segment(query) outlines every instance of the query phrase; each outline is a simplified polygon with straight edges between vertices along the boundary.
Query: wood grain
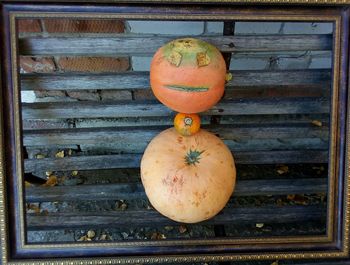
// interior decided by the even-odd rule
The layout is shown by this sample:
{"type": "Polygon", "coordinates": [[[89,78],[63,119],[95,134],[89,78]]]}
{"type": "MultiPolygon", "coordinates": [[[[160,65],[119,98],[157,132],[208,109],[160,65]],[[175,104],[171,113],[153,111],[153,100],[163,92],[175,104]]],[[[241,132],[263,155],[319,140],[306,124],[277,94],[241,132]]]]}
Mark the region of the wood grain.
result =
{"type": "MultiPolygon", "coordinates": [[[[37,230],[79,228],[79,229],[95,227],[126,227],[131,224],[134,226],[152,226],[154,227],[180,224],[165,217],[153,210],[148,210],[134,210],[107,212],[84,212],[74,213],[70,212],[62,213],[51,213],[43,215],[33,214],[27,214],[27,230],[37,230]]],[[[213,218],[200,223],[204,225],[237,224],[253,224],[263,221],[265,223],[279,223],[307,221],[320,221],[326,217],[326,208],[318,206],[285,206],[281,207],[273,206],[268,207],[248,208],[226,208],[220,213],[213,218]]]]}
{"type": "MultiPolygon", "coordinates": [[[[57,119],[80,118],[93,118],[134,117],[153,117],[170,116],[174,115],[173,111],[161,104],[153,102],[135,102],[131,101],[117,102],[60,102],[22,103],[22,119],[57,119]]],[[[328,98],[311,98],[282,98],[260,99],[241,99],[237,100],[223,101],[204,113],[206,115],[251,115],[274,114],[294,114],[329,113],[330,106],[328,98]]]]}
{"type": "MultiPolygon", "coordinates": [[[[73,37],[21,38],[19,40],[19,50],[21,55],[38,55],[61,56],[65,55],[74,56],[80,56],[84,55],[93,56],[137,55],[152,54],[160,47],[175,38],[179,38],[182,36],[158,36],[148,35],[144,36],[136,35],[134,36],[102,37],[73,37]]],[[[300,51],[311,50],[315,51],[332,49],[332,35],[319,35],[303,34],[297,35],[289,34],[287,35],[254,35],[218,36],[200,36],[200,38],[214,45],[222,52],[255,52],[278,51],[300,51]]]]}
{"type": "MultiPolygon", "coordinates": [[[[102,90],[109,89],[150,89],[149,78],[149,72],[123,72],[125,73],[105,74],[21,74],[21,90],[32,90],[91,90],[98,89],[102,90]]],[[[233,78],[227,85],[228,90],[232,87],[242,87],[281,86],[319,86],[322,88],[326,88],[330,86],[331,76],[330,70],[326,69],[318,69],[316,70],[299,70],[269,71],[258,70],[250,71],[231,71],[233,78]]]]}
{"type": "MultiPolygon", "coordinates": [[[[82,156],[59,158],[27,159],[24,160],[24,168],[26,173],[31,172],[59,171],[82,170],[109,169],[124,168],[139,168],[142,154],[116,154],[114,155],[100,155],[82,156]]],[[[235,164],[269,164],[288,163],[292,164],[299,163],[328,163],[328,151],[322,150],[284,150],[282,151],[266,151],[236,152],[233,154],[235,159],[235,164]]]]}
{"type": "MultiPolygon", "coordinates": [[[[116,200],[124,199],[128,200],[135,199],[145,199],[146,195],[143,187],[141,183],[119,183],[115,184],[86,185],[70,186],[65,186],[43,187],[39,186],[26,188],[26,202],[44,202],[67,201],[109,200],[116,200]]],[[[280,195],[296,194],[319,193],[327,192],[327,179],[321,178],[314,178],[302,179],[295,177],[296,178],[280,179],[270,179],[238,180],[234,192],[234,196],[280,195]]]]}
{"type": "MultiPolygon", "coordinates": [[[[157,126],[149,126],[145,128],[140,127],[98,128],[87,128],[36,130],[25,130],[23,133],[23,141],[25,146],[38,146],[61,145],[88,144],[118,143],[119,142],[126,144],[138,143],[141,140],[146,143],[152,140],[158,134],[166,128],[157,126]]],[[[306,125],[264,126],[252,126],[238,127],[230,125],[204,126],[207,129],[224,140],[232,140],[267,139],[276,138],[280,139],[287,138],[320,138],[327,142],[329,128],[325,126],[319,127],[310,124],[306,125]]]]}

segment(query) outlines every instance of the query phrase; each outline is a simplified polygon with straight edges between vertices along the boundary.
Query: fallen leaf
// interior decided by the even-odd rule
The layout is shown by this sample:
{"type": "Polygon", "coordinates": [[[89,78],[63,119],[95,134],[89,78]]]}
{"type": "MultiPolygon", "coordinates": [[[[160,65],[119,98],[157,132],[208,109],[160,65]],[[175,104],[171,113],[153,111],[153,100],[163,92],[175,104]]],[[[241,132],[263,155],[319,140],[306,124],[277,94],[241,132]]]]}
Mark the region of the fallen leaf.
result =
{"type": "Polygon", "coordinates": [[[48,210],[43,210],[43,212],[42,210],[40,214],[46,216],[49,214],[48,210]]]}
{"type": "Polygon", "coordinates": [[[78,171],[76,170],[75,170],[71,172],[72,177],[73,176],[77,176],[78,175],[78,171]]]}
{"type": "Polygon", "coordinates": [[[156,232],[155,232],[151,235],[151,239],[154,240],[166,239],[166,236],[163,234],[156,232]]]}
{"type": "Polygon", "coordinates": [[[65,154],[64,155],[64,150],[57,152],[55,155],[56,158],[64,158],[65,154]]]}
{"type": "Polygon", "coordinates": [[[278,265],[279,264],[278,260],[276,262],[275,260],[272,264],[271,262],[271,265],[278,265]]]}
{"type": "Polygon", "coordinates": [[[303,195],[295,195],[295,197],[293,201],[297,204],[302,205],[308,205],[309,203],[309,201],[307,197],[303,195]]]}
{"type": "Polygon", "coordinates": [[[264,223],[256,223],[256,228],[260,228],[264,227],[264,223]]]}
{"type": "Polygon", "coordinates": [[[81,237],[76,241],[92,241],[91,238],[90,238],[85,235],[81,237]]]}
{"type": "Polygon", "coordinates": [[[38,159],[42,159],[46,157],[42,154],[36,154],[36,156],[34,156],[38,159]]]}
{"type": "Polygon", "coordinates": [[[289,169],[288,166],[284,165],[281,165],[277,167],[277,170],[276,170],[279,175],[281,175],[287,173],[288,173],[289,169]]]}
{"type": "Polygon", "coordinates": [[[128,206],[127,205],[126,203],[122,203],[120,207],[120,208],[122,211],[126,210],[128,206]]]}
{"type": "Polygon", "coordinates": [[[34,213],[39,214],[40,212],[40,208],[38,204],[37,204],[29,203],[31,204],[27,204],[27,212],[30,213],[34,213]]]}
{"type": "Polygon", "coordinates": [[[53,172],[52,171],[49,171],[45,172],[45,175],[49,177],[49,176],[53,174],[53,172]]]}
{"type": "Polygon", "coordinates": [[[315,166],[311,168],[313,169],[323,171],[325,170],[324,166],[320,166],[318,167],[319,166],[315,166]]]}
{"type": "Polygon", "coordinates": [[[71,156],[73,152],[72,149],[69,149],[68,151],[68,155],[71,156]]]}
{"type": "Polygon", "coordinates": [[[231,73],[227,73],[225,77],[226,82],[228,82],[233,79],[231,78],[233,77],[231,73]]]}
{"type": "Polygon", "coordinates": [[[89,230],[87,233],[87,237],[90,238],[94,238],[95,236],[95,232],[93,230],[89,230]]]}
{"type": "Polygon", "coordinates": [[[312,120],[312,122],[311,123],[316,126],[321,127],[322,127],[322,122],[318,120],[312,120]]]}
{"type": "Polygon", "coordinates": [[[107,235],[106,234],[102,234],[99,239],[100,240],[106,240],[107,239],[107,235]]]}
{"type": "Polygon", "coordinates": [[[25,186],[26,188],[34,186],[34,185],[27,181],[25,181],[25,186]]]}
{"type": "Polygon", "coordinates": [[[290,200],[294,200],[295,196],[295,194],[289,194],[288,196],[287,194],[287,199],[290,200]]]}
{"type": "Polygon", "coordinates": [[[180,225],[179,228],[179,233],[182,234],[186,232],[187,231],[187,227],[184,225],[180,225]]]}
{"type": "Polygon", "coordinates": [[[53,175],[52,175],[47,179],[46,183],[42,184],[42,186],[56,186],[58,183],[57,176],[53,175]]]}
{"type": "Polygon", "coordinates": [[[278,198],[276,202],[278,206],[283,206],[284,204],[282,199],[278,198]]]}
{"type": "Polygon", "coordinates": [[[128,206],[127,205],[124,201],[125,200],[120,200],[116,202],[115,205],[115,209],[118,210],[122,210],[122,211],[126,210],[128,206]]]}
{"type": "Polygon", "coordinates": [[[84,236],[80,237],[77,241],[86,241],[87,237],[85,234],[84,236]]]}

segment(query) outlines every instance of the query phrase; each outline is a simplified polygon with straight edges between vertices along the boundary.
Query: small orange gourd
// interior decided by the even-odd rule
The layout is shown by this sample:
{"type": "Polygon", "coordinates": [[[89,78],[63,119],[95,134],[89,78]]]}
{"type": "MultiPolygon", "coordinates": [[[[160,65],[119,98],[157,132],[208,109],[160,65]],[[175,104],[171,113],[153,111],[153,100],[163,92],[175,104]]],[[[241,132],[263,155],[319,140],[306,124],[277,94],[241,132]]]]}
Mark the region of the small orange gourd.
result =
{"type": "Polygon", "coordinates": [[[174,121],[174,126],[177,132],[184,136],[189,136],[194,134],[198,132],[200,128],[200,119],[199,115],[195,114],[191,114],[179,113],[175,116],[174,121]]]}

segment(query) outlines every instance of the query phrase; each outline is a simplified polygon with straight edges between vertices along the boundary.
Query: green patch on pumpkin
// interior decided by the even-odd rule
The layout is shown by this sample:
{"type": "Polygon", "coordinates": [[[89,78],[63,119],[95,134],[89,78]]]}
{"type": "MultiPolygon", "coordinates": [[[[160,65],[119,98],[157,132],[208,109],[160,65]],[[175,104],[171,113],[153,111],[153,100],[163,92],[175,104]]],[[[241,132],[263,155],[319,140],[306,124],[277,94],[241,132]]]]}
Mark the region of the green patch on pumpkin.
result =
{"type": "Polygon", "coordinates": [[[209,90],[209,87],[201,86],[196,87],[192,86],[178,85],[166,85],[164,86],[170,89],[179,91],[188,92],[205,92],[209,90]]]}

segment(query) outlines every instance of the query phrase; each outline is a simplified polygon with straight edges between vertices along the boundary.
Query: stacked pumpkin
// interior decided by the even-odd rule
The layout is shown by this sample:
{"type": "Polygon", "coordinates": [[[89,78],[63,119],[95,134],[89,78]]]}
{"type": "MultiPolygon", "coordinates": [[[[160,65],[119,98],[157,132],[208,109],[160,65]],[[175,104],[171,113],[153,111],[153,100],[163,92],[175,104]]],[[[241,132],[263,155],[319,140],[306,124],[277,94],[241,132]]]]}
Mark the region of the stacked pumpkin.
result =
{"type": "Polygon", "coordinates": [[[206,111],[218,102],[224,93],[226,70],[225,62],[220,52],[213,45],[197,39],[187,38],[172,41],[159,49],[154,56],[151,64],[150,77],[151,87],[156,97],[166,106],[178,112],[174,120],[174,127],[163,131],[153,139],[145,150],[141,163],[141,177],[147,196],[154,208],[167,217],[179,222],[190,223],[199,222],[211,218],[223,209],[233,192],[235,183],[236,173],[234,160],[230,151],[220,138],[209,132],[200,128],[200,119],[197,113],[206,111]]]}

